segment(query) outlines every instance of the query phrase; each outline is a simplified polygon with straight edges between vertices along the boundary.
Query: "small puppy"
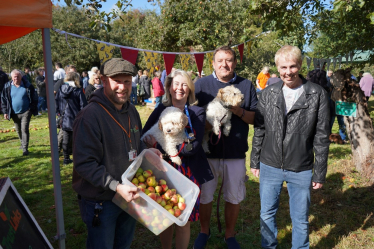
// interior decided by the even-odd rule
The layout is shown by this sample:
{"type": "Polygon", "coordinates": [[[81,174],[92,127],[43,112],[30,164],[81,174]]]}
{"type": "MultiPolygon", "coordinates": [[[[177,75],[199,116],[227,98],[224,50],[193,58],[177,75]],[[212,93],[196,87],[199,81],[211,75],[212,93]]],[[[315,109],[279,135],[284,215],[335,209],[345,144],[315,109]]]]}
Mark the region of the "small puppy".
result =
{"type": "Polygon", "coordinates": [[[335,133],[331,133],[333,134],[330,134],[329,139],[331,143],[342,144],[344,144],[344,141],[342,140],[340,135],[335,133]]]}
{"type": "Polygon", "coordinates": [[[152,135],[155,139],[161,146],[166,153],[170,156],[171,161],[178,165],[182,165],[181,157],[177,156],[178,152],[176,146],[183,143],[183,142],[187,141],[187,136],[184,131],[185,127],[188,123],[188,119],[186,115],[178,108],[174,107],[167,107],[161,114],[157,123],[150,128],[141,138],[142,141],[147,135],[152,135]]]}
{"type": "MultiPolygon", "coordinates": [[[[226,87],[219,89],[216,97],[208,104],[206,112],[206,119],[212,126],[212,130],[217,136],[219,135],[221,126],[223,126],[223,135],[228,136],[231,129],[231,121],[232,113],[229,109],[233,106],[241,106],[244,100],[244,96],[239,89],[232,85],[226,87]]],[[[206,130],[203,140],[202,147],[206,153],[210,153],[208,148],[209,134],[211,130],[206,130]]]]}

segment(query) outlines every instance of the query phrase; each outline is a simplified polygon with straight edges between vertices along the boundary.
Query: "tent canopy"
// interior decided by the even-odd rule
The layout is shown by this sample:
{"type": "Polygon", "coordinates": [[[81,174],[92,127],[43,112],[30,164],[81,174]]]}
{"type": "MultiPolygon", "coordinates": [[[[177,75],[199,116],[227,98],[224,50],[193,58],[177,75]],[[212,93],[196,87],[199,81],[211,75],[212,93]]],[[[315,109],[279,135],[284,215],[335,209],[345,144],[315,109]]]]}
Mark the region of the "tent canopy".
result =
{"type": "Polygon", "coordinates": [[[0,9],[0,44],[6,43],[21,37],[37,29],[44,28],[52,28],[52,4],[50,0],[10,0],[8,1],[2,1],[0,9]]]}

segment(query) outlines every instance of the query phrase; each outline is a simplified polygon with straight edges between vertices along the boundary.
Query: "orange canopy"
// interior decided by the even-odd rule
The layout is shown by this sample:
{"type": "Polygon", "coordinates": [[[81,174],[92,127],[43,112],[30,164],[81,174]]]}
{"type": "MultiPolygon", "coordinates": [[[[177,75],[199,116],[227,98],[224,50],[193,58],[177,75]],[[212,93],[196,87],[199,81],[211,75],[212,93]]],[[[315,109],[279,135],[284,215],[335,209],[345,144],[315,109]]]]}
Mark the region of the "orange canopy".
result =
{"type": "Polygon", "coordinates": [[[50,0],[8,0],[6,1],[2,1],[0,9],[0,44],[6,43],[21,37],[37,29],[44,28],[52,28],[52,4],[50,0]]]}

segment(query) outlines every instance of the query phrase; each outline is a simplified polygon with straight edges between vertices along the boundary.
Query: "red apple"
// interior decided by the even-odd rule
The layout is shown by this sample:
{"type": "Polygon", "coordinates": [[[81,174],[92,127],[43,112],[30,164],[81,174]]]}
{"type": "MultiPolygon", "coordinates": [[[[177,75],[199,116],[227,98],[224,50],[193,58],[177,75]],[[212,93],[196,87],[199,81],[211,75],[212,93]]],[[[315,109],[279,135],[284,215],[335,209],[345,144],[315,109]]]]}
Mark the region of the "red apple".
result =
{"type": "Polygon", "coordinates": [[[161,204],[162,200],[163,200],[160,196],[156,196],[156,202],[159,204],[161,204]]]}
{"type": "Polygon", "coordinates": [[[159,179],[159,185],[161,186],[162,185],[166,185],[167,184],[165,180],[161,179],[160,181],[159,179]]]}
{"type": "Polygon", "coordinates": [[[164,193],[165,200],[169,200],[172,196],[172,194],[170,190],[167,190],[165,194],[164,193]]]}
{"type": "Polygon", "coordinates": [[[185,203],[185,199],[183,197],[179,197],[179,202],[181,203],[185,203]]]}
{"type": "Polygon", "coordinates": [[[152,174],[149,170],[147,170],[143,172],[143,176],[146,178],[150,177],[152,174]]]}
{"type": "Polygon", "coordinates": [[[178,205],[179,209],[183,211],[186,207],[186,204],[184,203],[179,202],[178,205]]]}
{"type": "Polygon", "coordinates": [[[151,192],[149,193],[155,193],[155,188],[150,186],[151,187],[146,188],[151,192]]]}
{"type": "Polygon", "coordinates": [[[165,184],[163,185],[161,185],[163,192],[166,192],[168,190],[168,186],[165,184]]]}
{"type": "Polygon", "coordinates": [[[181,214],[181,210],[179,209],[175,209],[174,212],[175,217],[179,217],[181,214]]]}
{"type": "Polygon", "coordinates": [[[172,201],[170,202],[174,202],[172,203],[176,204],[178,203],[178,199],[179,199],[177,195],[173,195],[170,200],[172,201]]]}
{"type": "Polygon", "coordinates": [[[155,193],[149,193],[148,196],[155,201],[156,201],[156,197],[155,193]]]}
{"type": "Polygon", "coordinates": [[[176,189],[171,189],[172,196],[175,195],[176,195],[176,189]]]}
{"type": "MultiPolygon", "coordinates": [[[[138,185],[138,187],[142,189],[142,190],[146,189],[146,185],[142,182],[141,181],[138,185]]],[[[143,192],[144,192],[144,191],[143,190],[143,192]]]]}

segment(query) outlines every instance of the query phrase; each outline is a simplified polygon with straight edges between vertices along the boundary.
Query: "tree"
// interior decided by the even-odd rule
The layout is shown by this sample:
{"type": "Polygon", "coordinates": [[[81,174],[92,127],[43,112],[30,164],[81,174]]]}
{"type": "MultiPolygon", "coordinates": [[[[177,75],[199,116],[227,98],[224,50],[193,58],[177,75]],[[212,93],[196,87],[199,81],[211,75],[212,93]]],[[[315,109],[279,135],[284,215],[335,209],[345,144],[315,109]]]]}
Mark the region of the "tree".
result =
{"type": "MultiPolygon", "coordinates": [[[[326,41],[328,45],[322,47],[320,54],[333,57],[346,54],[353,51],[361,50],[367,50],[372,51],[374,48],[374,42],[372,38],[374,35],[374,2],[366,0],[335,0],[330,4],[326,4],[326,1],[316,0],[268,1],[270,0],[251,0],[251,6],[250,13],[255,13],[263,16],[266,24],[273,22],[275,23],[275,28],[283,34],[288,34],[297,26],[296,22],[301,15],[305,20],[306,35],[308,36],[310,45],[313,41],[319,42],[326,41]],[[326,40],[316,40],[320,36],[325,36],[326,40]]],[[[369,62],[374,64],[374,55],[371,55],[369,62]]]]}
{"type": "Polygon", "coordinates": [[[353,158],[357,170],[372,182],[374,182],[374,131],[372,122],[368,110],[367,102],[364,94],[361,90],[359,85],[351,79],[350,70],[339,69],[331,76],[331,82],[335,87],[331,97],[335,101],[347,101],[356,103],[357,107],[357,112],[356,117],[346,116],[345,115],[344,120],[351,145],[353,158]]]}

